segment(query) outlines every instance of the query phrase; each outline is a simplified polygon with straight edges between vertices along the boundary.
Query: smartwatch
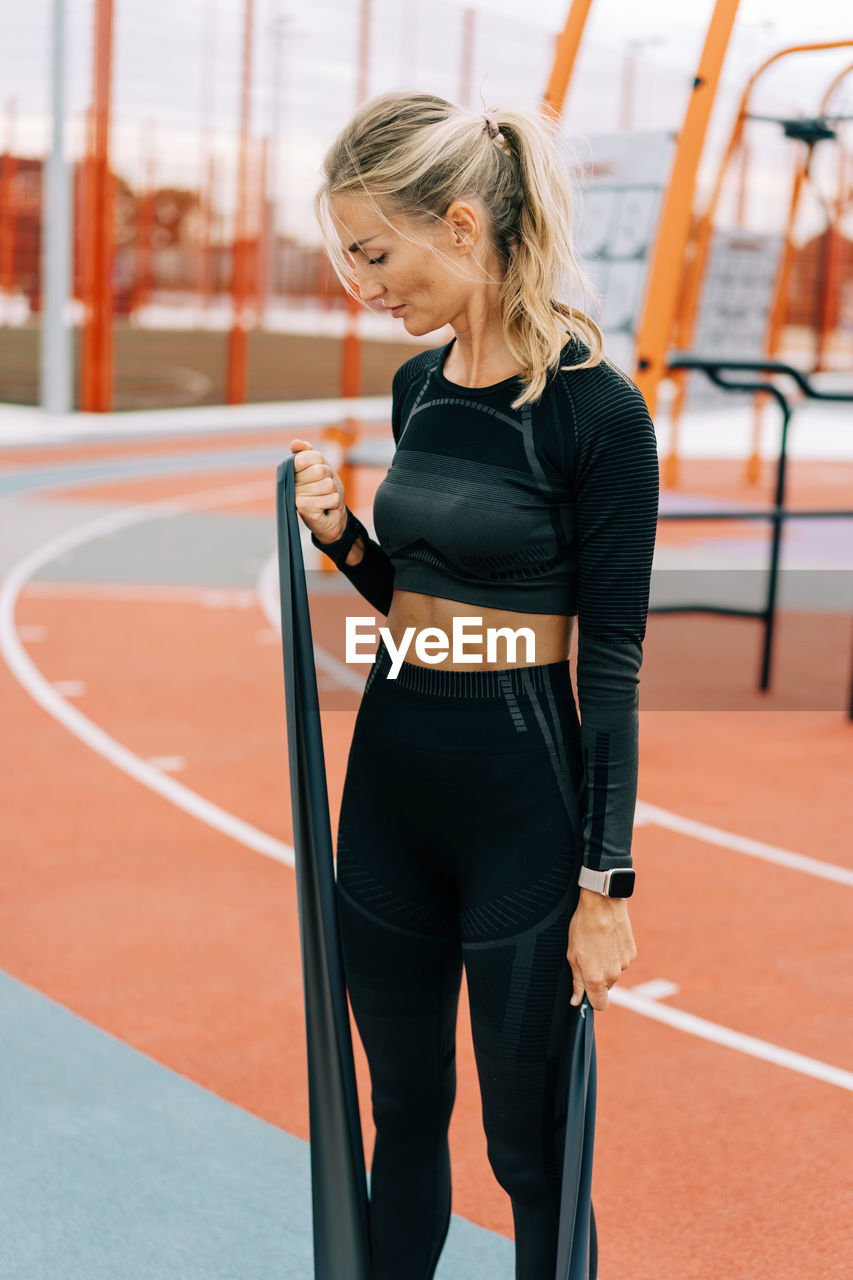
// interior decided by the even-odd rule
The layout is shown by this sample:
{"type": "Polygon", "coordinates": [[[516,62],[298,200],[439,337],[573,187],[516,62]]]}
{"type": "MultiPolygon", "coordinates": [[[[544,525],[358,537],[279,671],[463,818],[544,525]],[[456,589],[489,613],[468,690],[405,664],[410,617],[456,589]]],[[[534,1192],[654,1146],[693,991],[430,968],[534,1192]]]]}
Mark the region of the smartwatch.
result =
{"type": "Polygon", "coordinates": [[[590,889],[607,897],[624,899],[630,897],[633,893],[635,881],[635,872],[633,867],[620,867],[599,871],[583,866],[580,871],[578,882],[581,888],[590,889]]]}

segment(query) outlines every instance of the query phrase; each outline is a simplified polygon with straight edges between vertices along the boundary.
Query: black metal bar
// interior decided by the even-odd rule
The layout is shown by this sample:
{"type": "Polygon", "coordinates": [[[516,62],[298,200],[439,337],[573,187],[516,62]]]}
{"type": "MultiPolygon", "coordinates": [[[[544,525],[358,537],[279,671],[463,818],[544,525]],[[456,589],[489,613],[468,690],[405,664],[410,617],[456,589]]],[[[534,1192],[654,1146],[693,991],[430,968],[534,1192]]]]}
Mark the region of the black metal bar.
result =
{"type": "MultiPolygon", "coordinates": [[[[761,373],[790,377],[808,399],[837,402],[853,402],[853,391],[829,392],[819,390],[810,382],[807,374],[791,365],[770,359],[737,359],[699,355],[687,352],[674,352],[668,360],[668,369],[695,370],[704,373],[711,381],[725,390],[768,394],[776,400],[782,412],[782,431],[777,466],[773,508],[744,512],[660,512],[659,519],[735,519],[766,518],[772,523],[766,602],[763,609],[754,611],[703,605],[650,608],[649,612],[705,612],[754,617],[763,621],[764,631],[759,687],[764,691],[769,688],[782,531],[786,519],[810,516],[828,518],[853,518],[853,510],[826,512],[786,511],[785,492],[788,430],[792,414],[790,401],[775,383],[767,380],[733,381],[723,377],[722,373],[761,373]]],[[[851,672],[850,694],[848,716],[853,721],[853,672],[851,672]]]]}
{"type": "Polygon", "coordinates": [[[765,608],[752,609],[710,604],[679,604],[677,605],[656,605],[648,611],[659,614],[670,613],[705,613],[714,615],[735,616],[759,619],[765,618],[765,608]]]}
{"type": "MultiPolygon", "coordinates": [[[[809,381],[809,375],[792,365],[770,359],[743,360],[724,357],[702,356],[688,352],[674,352],[667,361],[669,370],[682,369],[694,369],[710,375],[710,370],[720,371],[725,370],[736,373],[761,372],[791,377],[807,398],[838,402],[853,402],[853,390],[836,392],[821,391],[809,381]]],[[[763,382],[755,386],[744,386],[741,390],[770,390],[772,384],[763,382]]],[[[734,385],[720,381],[718,385],[736,389],[734,385]]]]}

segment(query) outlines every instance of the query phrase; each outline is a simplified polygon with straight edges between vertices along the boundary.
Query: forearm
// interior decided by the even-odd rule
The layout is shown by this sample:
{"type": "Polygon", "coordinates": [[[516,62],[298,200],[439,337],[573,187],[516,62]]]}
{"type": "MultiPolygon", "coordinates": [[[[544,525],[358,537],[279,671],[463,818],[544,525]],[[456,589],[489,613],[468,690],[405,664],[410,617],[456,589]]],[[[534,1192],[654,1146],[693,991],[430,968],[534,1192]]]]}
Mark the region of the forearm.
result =
{"type": "Polygon", "coordinates": [[[632,866],[631,848],[637,793],[639,729],[638,698],[638,674],[642,651],[638,643],[603,641],[584,635],[581,640],[583,652],[578,667],[578,694],[586,790],[583,817],[583,858],[586,865],[596,870],[632,866]]]}
{"type": "Polygon", "coordinates": [[[394,567],[390,559],[378,543],[371,539],[364,527],[347,507],[347,528],[358,527],[358,533],[344,556],[339,553],[344,535],[331,544],[324,544],[312,534],[312,542],[330,558],[358,591],[377,611],[387,617],[393,596],[394,567]]]}

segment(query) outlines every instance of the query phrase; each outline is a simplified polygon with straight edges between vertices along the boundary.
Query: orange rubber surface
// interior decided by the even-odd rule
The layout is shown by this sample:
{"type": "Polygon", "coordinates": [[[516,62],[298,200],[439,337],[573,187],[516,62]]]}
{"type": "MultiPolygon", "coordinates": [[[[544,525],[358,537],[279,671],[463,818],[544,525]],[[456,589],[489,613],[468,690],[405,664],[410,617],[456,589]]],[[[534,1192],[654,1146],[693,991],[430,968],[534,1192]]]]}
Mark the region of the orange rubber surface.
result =
{"type": "MultiPolygon", "coordinates": [[[[4,664],[0,669],[0,707],[7,732],[0,736],[0,795],[5,816],[0,966],[155,1059],[272,1123],[307,1139],[307,1089],[295,881],[290,868],[251,851],[151,792],[79,741],[35,703],[4,664]]],[[[839,1280],[853,1275],[851,1091],[612,1005],[596,1018],[599,1081],[594,1190],[603,1280],[839,1280]]],[[[166,587],[159,597],[82,583],[39,581],[24,588],[15,616],[30,656],[47,681],[81,681],[85,691],[68,701],[140,758],[183,757],[178,781],[286,844],[292,842],[280,647],[258,603],[212,601],[204,590],[166,587]]],[[[679,989],[661,1003],[836,1067],[853,1070],[853,887],[651,823],[636,827],[633,854],[640,875],[630,911],[639,953],[621,986],[667,978],[679,989]]],[[[689,659],[697,668],[742,663],[743,706],[732,710],[642,710],[639,801],[748,839],[853,869],[853,725],[840,710],[775,710],[753,693],[757,627],[737,620],[691,619],[689,659]],[[722,638],[737,628],[749,635],[721,657],[722,638]]],[[[511,1236],[510,1205],[488,1168],[463,987],[459,1041],[459,1092],[451,1127],[455,1212],[511,1236]]],[[[270,481],[270,498],[221,508],[221,514],[267,514],[274,540],[273,474],[233,470],[45,490],[39,502],[89,500],[132,504],[259,479],[270,481]]],[[[849,615],[783,615],[777,645],[784,671],[806,669],[813,629],[836,626],[830,669],[842,703],[849,664],[849,615]]],[[[791,466],[790,505],[851,505],[853,468],[798,463],[791,466]]],[[[325,710],[323,725],[333,836],[355,713],[325,710]]],[[[687,461],[682,489],[755,502],[759,496],[739,483],[740,464],[687,461]]],[[[645,663],[684,660],[685,620],[650,616],[645,663]]],[[[731,533],[731,526],[661,523],[660,546],[731,533]]],[[[81,460],[89,445],[15,453],[17,467],[81,460]]],[[[372,1145],[367,1072],[355,1037],[367,1159],[372,1145]]],[[[351,505],[366,504],[381,471],[362,470],[351,505]]],[[[144,455],[166,456],[177,447],[148,442],[144,455]]],[[[129,449],[98,444],[98,458],[119,457],[129,449]]]]}

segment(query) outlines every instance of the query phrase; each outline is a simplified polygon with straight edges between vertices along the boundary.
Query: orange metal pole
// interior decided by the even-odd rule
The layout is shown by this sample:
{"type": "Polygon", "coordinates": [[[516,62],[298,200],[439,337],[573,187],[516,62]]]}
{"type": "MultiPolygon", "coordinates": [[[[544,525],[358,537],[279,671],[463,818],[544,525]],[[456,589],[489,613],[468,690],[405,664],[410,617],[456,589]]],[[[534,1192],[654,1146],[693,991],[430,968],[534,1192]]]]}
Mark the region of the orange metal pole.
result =
{"type": "Polygon", "coordinates": [[[845,209],[846,183],[846,165],[847,159],[843,146],[839,146],[838,187],[832,215],[827,230],[828,239],[826,280],[819,320],[815,358],[815,370],[824,369],[829,335],[837,327],[839,318],[839,287],[842,259],[842,237],[840,228],[845,209]]]}
{"type": "Polygon", "coordinates": [[[251,97],[251,68],[253,21],[253,0],[245,0],[242,69],[241,115],[237,202],[233,250],[232,293],[233,318],[229,336],[227,376],[227,402],[233,404],[244,403],[246,398],[249,273],[248,253],[247,210],[249,151],[249,132],[251,97]]]}
{"type": "MultiPolygon", "coordinates": [[[[794,235],[799,207],[804,187],[810,176],[813,147],[805,147],[798,159],[794,175],[784,242],[776,278],[768,328],[765,340],[765,353],[770,357],[776,355],[779,349],[788,309],[791,277],[795,256],[794,235]]],[[[763,393],[755,397],[753,409],[753,427],[751,451],[746,463],[746,478],[751,483],[757,483],[761,473],[760,446],[761,425],[768,397],[763,393]]],[[[818,114],[825,114],[834,91],[852,68],[848,68],[834,78],[821,103],[818,114]]]]}
{"type": "MultiPolygon", "coordinates": [[[[362,393],[362,343],[360,327],[362,307],[360,301],[344,291],[345,327],[342,346],[341,381],[341,398],[356,398],[362,393]]],[[[338,471],[346,496],[351,493],[353,470],[348,458],[349,450],[357,441],[360,425],[355,417],[347,416],[339,423],[329,427],[323,432],[324,438],[339,443],[342,447],[342,459],[338,471]]],[[[357,106],[365,100],[368,93],[371,20],[371,0],[361,0],[359,40],[358,73],[356,93],[357,106]]],[[[322,557],[322,570],[332,572],[335,568],[327,557],[322,557]]]]}
{"type": "Polygon", "coordinates": [[[553,65],[544,97],[543,109],[547,115],[553,113],[555,118],[559,119],[563,111],[568,88],[587,18],[592,4],[592,0],[573,0],[562,32],[557,38],[553,65]]]}
{"type": "Polygon", "coordinates": [[[270,261],[274,252],[274,240],[273,209],[267,198],[269,155],[269,138],[265,135],[259,142],[257,161],[257,180],[256,207],[258,222],[257,234],[255,238],[253,294],[256,300],[258,323],[262,323],[268,302],[270,261]]]}
{"type": "MultiPolygon", "coordinates": [[[[790,277],[794,256],[793,236],[799,204],[804,186],[809,177],[813,148],[806,147],[798,162],[794,177],[782,259],[776,283],[770,324],[766,346],[767,355],[774,355],[778,349],[787,309],[790,277]]],[[[852,64],[835,77],[824,95],[817,115],[822,116],[826,114],[831,99],[838,86],[853,68],[852,64]]]]}
{"type": "Polygon", "coordinates": [[[15,99],[11,98],[7,101],[6,118],[6,135],[4,151],[0,157],[0,292],[13,294],[15,285],[15,260],[17,217],[17,203],[15,197],[15,177],[17,164],[14,144],[15,122],[15,99]]]}
{"type": "Polygon", "coordinates": [[[739,0],[717,0],[706,37],[683,126],[679,133],[673,167],[662,208],[637,338],[638,363],[635,380],[645,398],[651,414],[655,414],[658,384],[666,369],[666,358],[676,316],[684,258],[690,237],[695,180],[721,70],[737,12],[739,0]]]}
{"type": "MultiPolygon", "coordinates": [[[[362,344],[360,330],[361,304],[347,292],[345,296],[345,332],[342,351],[341,396],[345,398],[360,396],[361,389],[362,344]]],[[[361,9],[359,47],[359,68],[357,88],[357,104],[366,100],[368,90],[371,0],[362,0],[361,9]]]]}
{"type": "MultiPolygon", "coordinates": [[[[814,371],[821,370],[824,366],[829,335],[838,324],[842,237],[840,228],[845,209],[845,194],[846,156],[843,144],[839,138],[838,147],[838,179],[837,194],[830,213],[827,228],[827,255],[826,278],[817,330],[814,371]]],[[[827,115],[832,98],[839,86],[853,71],[853,64],[848,64],[831,82],[821,103],[819,115],[827,115]]]]}
{"type": "Polygon", "coordinates": [[[81,408],[87,411],[106,412],[111,408],[113,351],[112,338],[112,298],[111,275],[113,255],[113,186],[109,166],[109,140],[111,93],[113,11],[112,0],[96,0],[93,103],[89,118],[89,139],[87,163],[87,233],[84,243],[88,288],[86,292],[86,310],[82,338],[81,382],[81,408]]]}
{"type": "Polygon", "coordinates": [[[798,161],[793,180],[786,224],[784,244],[777,273],[767,335],[765,343],[765,352],[770,357],[777,352],[788,306],[791,271],[795,255],[793,237],[802,191],[809,174],[813,149],[809,146],[805,151],[805,155],[798,161]]]}

